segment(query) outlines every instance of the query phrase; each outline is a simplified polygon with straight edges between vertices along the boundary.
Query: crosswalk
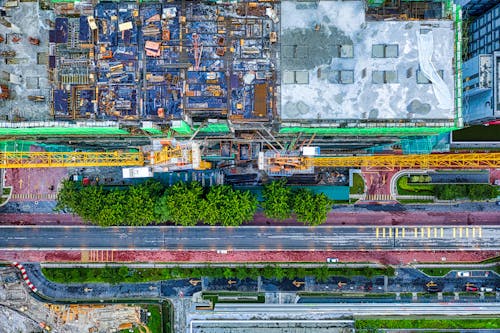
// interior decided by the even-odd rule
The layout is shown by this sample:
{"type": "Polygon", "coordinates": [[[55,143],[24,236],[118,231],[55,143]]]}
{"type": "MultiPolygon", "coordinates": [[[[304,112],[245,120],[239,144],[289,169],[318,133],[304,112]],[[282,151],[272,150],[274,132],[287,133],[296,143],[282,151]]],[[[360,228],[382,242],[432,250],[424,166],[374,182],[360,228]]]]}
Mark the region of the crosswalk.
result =
{"type": "Polygon", "coordinates": [[[375,238],[405,238],[409,237],[418,238],[482,238],[483,236],[482,228],[480,226],[474,227],[429,227],[375,227],[375,238]]]}
{"type": "Polygon", "coordinates": [[[41,194],[29,193],[15,193],[11,195],[11,199],[13,200],[20,199],[24,199],[43,200],[54,200],[57,198],[57,194],[53,193],[45,193],[41,194]]]}
{"type": "Polygon", "coordinates": [[[111,262],[114,260],[115,250],[82,250],[81,253],[81,261],[84,262],[111,262]]]}
{"type": "Polygon", "coordinates": [[[389,194],[367,194],[364,199],[364,200],[369,201],[391,201],[395,200],[393,196],[389,194]]]}

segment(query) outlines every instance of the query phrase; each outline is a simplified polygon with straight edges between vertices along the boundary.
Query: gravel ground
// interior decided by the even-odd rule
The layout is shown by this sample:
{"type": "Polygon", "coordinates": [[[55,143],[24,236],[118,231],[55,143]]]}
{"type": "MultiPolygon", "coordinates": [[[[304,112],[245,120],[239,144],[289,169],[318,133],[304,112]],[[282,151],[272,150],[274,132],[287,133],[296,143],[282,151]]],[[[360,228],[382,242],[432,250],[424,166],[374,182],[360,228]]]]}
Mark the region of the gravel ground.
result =
{"type": "Polygon", "coordinates": [[[22,315],[18,312],[4,306],[0,305],[0,332],[24,332],[28,333],[41,331],[38,324],[33,320],[22,315]]]}

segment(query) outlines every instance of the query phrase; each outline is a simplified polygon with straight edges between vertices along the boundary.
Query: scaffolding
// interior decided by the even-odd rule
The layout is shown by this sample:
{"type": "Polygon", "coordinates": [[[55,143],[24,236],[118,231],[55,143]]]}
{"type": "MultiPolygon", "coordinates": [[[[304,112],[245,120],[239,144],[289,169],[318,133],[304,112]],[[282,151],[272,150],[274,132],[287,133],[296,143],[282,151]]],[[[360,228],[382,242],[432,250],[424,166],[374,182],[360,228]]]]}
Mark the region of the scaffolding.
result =
{"type": "Polygon", "coordinates": [[[366,128],[342,128],[320,127],[284,127],[280,129],[279,134],[293,134],[297,133],[312,134],[335,136],[357,136],[355,135],[364,136],[385,136],[389,135],[398,136],[425,135],[432,135],[454,131],[460,128],[454,127],[388,127],[366,128]]]}

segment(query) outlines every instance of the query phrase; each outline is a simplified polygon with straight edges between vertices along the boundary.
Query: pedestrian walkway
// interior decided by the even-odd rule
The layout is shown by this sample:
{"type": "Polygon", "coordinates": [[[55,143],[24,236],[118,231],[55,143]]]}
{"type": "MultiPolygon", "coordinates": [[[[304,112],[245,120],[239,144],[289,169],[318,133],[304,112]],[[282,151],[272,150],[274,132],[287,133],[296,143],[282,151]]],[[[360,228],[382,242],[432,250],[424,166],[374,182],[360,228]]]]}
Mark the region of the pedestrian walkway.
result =
{"type": "Polygon", "coordinates": [[[439,238],[448,239],[455,238],[483,238],[483,232],[482,227],[435,227],[427,226],[425,227],[375,227],[375,238],[382,238],[439,238]]]}
{"type": "Polygon", "coordinates": [[[41,194],[29,193],[13,193],[11,197],[12,200],[24,200],[22,199],[29,200],[56,200],[57,198],[57,194],[55,193],[45,193],[41,194]]]}
{"type": "Polygon", "coordinates": [[[115,250],[82,250],[81,253],[81,261],[84,262],[113,262],[115,258],[115,250]]]}
{"type": "Polygon", "coordinates": [[[389,194],[369,194],[365,196],[364,201],[393,201],[395,200],[393,196],[389,194]]]}

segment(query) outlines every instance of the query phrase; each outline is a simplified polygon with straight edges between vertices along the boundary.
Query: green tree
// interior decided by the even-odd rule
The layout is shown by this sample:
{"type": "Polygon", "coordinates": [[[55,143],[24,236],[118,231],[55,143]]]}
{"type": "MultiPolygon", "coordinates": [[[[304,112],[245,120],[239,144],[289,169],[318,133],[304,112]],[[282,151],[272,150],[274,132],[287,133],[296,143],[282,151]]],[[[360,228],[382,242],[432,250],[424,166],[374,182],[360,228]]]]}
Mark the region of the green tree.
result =
{"type": "Polygon", "coordinates": [[[75,208],[77,207],[81,200],[81,195],[80,190],[75,182],[67,179],[62,182],[62,185],[57,195],[57,202],[56,209],[57,211],[68,210],[75,212],[75,208]]]}
{"type": "Polygon", "coordinates": [[[205,200],[202,203],[201,215],[204,222],[210,225],[222,224],[224,226],[239,226],[244,222],[252,220],[257,208],[257,200],[255,196],[248,191],[239,191],[232,189],[232,187],[228,185],[217,185],[210,188],[205,200]]]}
{"type": "Polygon", "coordinates": [[[471,200],[476,201],[490,199],[497,197],[498,193],[497,189],[493,186],[488,184],[471,184],[469,185],[468,186],[468,196],[471,200]]]}
{"type": "Polygon", "coordinates": [[[200,219],[200,211],[203,201],[203,189],[199,183],[195,182],[189,183],[179,182],[168,188],[163,196],[158,201],[155,207],[156,214],[160,221],[171,221],[178,225],[189,226],[195,225],[200,219]]]}
{"type": "Polygon", "coordinates": [[[291,217],[291,208],[292,191],[290,187],[286,186],[286,179],[284,178],[264,185],[263,192],[262,191],[264,202],[263,200],[262,206],[264,210],[265,215],[270,218],[280,220],[284,220],[291,217]]]}
{"type": "Polygon", "coordinates": [[[315,194],[306,189],[299,189],[296,193],[293,199],[293,210],[298,221],[304,223],[311,225],[319,225],[326,222],[328,213],[331,209],[333,202],[324,193],[315,194]]]}

